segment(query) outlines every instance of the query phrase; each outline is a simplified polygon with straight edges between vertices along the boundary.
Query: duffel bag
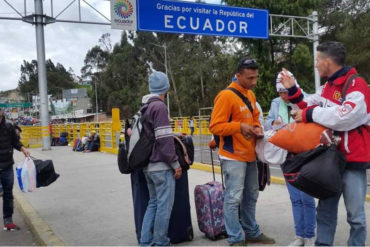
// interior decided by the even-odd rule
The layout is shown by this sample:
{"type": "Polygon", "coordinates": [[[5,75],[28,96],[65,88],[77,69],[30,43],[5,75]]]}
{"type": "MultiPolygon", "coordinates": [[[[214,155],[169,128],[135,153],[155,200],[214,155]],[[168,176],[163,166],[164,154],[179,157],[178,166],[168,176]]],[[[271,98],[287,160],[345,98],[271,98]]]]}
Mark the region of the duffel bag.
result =
{"type": "Polygon", "coordinates": [[[342,176],[344,172],[346,163],[345,155],[338,150],[335,145],[325,146],[327,145],[321,145],[312,150],[288,157],[286,161],[281,166],[285,178],[291,185],[312,196],[319,199],[325,199],[334,196],[342,191],[342,176]]]}

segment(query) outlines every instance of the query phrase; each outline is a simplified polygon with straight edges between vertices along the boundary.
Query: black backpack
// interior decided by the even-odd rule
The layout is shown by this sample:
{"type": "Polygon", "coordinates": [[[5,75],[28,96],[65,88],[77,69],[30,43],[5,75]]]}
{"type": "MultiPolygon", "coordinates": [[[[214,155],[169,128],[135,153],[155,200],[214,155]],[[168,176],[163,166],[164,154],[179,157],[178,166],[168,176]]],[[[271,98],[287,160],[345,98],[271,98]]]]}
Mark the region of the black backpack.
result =
{"type": "Polygon", "coordinates": [[[292,156],[288,156],[285,162],[281,166],[285,178],[291,185],[312,196],[319,199],[325,199],[336,195],[342,191],[342,176],[344,172],[346,163],[346,158],[344,154],[337,149],[335,145],[329,146],[321,145],[312,150],[292,156]]]}
{"type": "Polygon", "coordinates": [[[118,165],[119,169],[122,174],[130,174],[134,170],[143,168],[147,166],[150,158],[155,140],[153,128],[152,130],[151,126],[150,121],[145,113],[150,103],[157,101],[160,101],[160,99],[156,97],[152,97],[147,103],[143,105],[137,113],[132,117],[131,121],[126,120],[125,125],[125,142],[120,144],[119,148],[118,157],[118,165]],[[127,128],[131,128],[131,134],[129,137],[127,134],[127,128]]]}
{"type": "Polygon", "coordinates": [[[178,161],[183,170],[188,170],[193,163],[194,161],[194,146],[193,141],[191,136],[187,135],[176,135],[174,136],[175,150],[178,157],[178,161]]]}

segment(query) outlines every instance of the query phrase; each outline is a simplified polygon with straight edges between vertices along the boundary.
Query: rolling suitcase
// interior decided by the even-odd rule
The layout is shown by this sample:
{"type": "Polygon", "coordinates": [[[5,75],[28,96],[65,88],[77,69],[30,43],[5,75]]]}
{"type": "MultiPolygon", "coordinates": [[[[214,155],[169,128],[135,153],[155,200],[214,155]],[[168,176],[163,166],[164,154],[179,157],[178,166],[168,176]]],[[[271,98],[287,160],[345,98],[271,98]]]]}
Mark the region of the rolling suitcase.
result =
{"type": "Polygon", "coordinates": [[[219,237],[227,236],[224,222],[223,205],[224,200],[223,189],[223,177],[221,174],[222,183],[217,182],[215,179],[214,166],[213,162],[212,149],[211,152],[211,157],[212,161],[213,181],[207,183],[202,185],[197,185],[194,190],[196,210],[199,229],[209,238],[212,240],[215,240],[219,237]]]}
{"type": "MultiPolygon", "coordinates": [[[[194,234],[191,219],[189,195],[188,182],[188,175],[186,170],[183,170],[181,178],[176,180],[175,198],[168,229],[168,235],[172,244],[174,244],[186,241],[192,241],[194,234]]],[[[149,194],[144,173],[140,170],[134,170],[131,174],[131,180],[134,209],[134,213],[136,233],[138,242],[140,241],[141,231],[143,219],[144,217],[149,199],[149,194]]]]}

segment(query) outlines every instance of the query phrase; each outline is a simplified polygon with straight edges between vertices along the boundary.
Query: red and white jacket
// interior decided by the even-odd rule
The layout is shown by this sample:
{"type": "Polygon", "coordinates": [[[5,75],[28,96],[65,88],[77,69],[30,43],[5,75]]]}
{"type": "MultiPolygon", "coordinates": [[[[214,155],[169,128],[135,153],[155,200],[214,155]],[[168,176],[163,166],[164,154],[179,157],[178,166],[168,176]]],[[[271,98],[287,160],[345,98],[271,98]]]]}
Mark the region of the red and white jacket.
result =
{"type": "Polygon", "coordinates": [[[328,80],[315,94],[304,97],[300,88],[295,86],[289,89],[289,100],[293,103],[298,105],[303,111],[303,122],[314,122],[341,133],[341,142],[337,148],[346,155],[347,161],[347,167],[358,168],[370,168],[370,91],[369,87],[364,79],[360,77],[353,79],[347,91],[345,98],[341,104],[341,95],[342,89],[348,77],[353,74],[357,74],[356,68],[343,67],[328,79],[328,80]]]}

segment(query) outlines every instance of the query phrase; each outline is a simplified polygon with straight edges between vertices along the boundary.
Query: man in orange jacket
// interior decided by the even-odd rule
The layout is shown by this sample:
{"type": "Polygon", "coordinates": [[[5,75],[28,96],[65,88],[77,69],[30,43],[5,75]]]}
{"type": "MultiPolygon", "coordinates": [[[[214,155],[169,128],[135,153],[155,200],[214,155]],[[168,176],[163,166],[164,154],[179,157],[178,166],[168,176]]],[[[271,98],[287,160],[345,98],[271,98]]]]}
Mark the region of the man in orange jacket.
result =
{"type": "Polygon", "coordinates": [[[228,241],[230,245],[246,245],[247,243],[270,244],[275,244],[274,239],[268,237],[261,232],[255,218],[255,211],[258,194],[258,187],[257,170],[255,148],[255,140],[263,135],[262,129],[259,120],[259,111],[256,105],[256,99],[254,93],[250,90],[257,84],[258,74],[258,65],[255,60],[249,58],[241,61],[237,67],[236,76],[236,80],[231,83],[226,90],[223,90],[216,96],[209,129],[214,135],[219,137],[219,155],[225,179],[226,187],[224,197],[224,215],[226,228],[228,235],[228,241]]]}

